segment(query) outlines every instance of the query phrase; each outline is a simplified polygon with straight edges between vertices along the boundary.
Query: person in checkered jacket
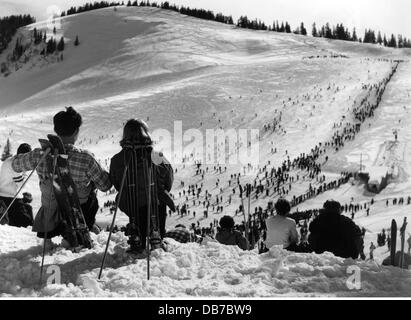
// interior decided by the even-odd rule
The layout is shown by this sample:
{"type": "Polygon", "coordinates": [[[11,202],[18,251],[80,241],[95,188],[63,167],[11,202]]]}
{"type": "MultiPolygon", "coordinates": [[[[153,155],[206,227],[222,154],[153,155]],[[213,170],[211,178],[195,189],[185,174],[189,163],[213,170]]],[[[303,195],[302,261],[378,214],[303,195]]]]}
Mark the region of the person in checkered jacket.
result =
{"type": "Polygon", "coordinates": [[[164,237],[165,238],[170,238],[175,240],[178,242],[182,243],[186,243],[191,242],[191,235],[190,233],[184,225],[180,224],[173,229],[167,232],[166,233],[164,237]]]}
{"type": "MultiPolygon", "coordinates": [[[[103,192],[109,191],[112,186],[108,173],[100,166],[98,162],[90,152],[74,147],[80,132],[82,121],[82,117],[71,106],[64,111],[57,113],[54,117],[54,130],[61,139],[66,149],[68,155],[69,169],[74,182],[77,188],[79,198],[82,209],[88,228],[94,232],[98,229],[95,225],[95,217],[98,210],[99,206],[96,194],[97,189],[103,192]]],[[[51,188],[50,169],[52,165],[51,157],[39,164],[36,170],[40,180],[41,200],[41,207],[35,218],[32,231],[37,232],[37,237],[44,238],[47,232],[47,239],[62,235],[64,230],[61,217],[59,213],[57,203],[51,188]]],[[[18,155],[13,159],[12,166],[15,172],[21,172],[33,170],[40,160],[44,151],[40,147],[28,153],[18,155]]]]}

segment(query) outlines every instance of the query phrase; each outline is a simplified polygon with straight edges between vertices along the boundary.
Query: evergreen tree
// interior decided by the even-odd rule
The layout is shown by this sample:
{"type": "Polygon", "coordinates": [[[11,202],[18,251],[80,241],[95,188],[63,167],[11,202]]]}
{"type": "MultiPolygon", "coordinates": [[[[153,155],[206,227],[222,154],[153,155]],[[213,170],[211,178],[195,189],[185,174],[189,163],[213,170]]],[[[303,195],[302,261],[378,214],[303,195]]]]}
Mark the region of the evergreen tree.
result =
{"type": "Polygon", "coordinates": [[[391,36],[391,38],[388,44],[388,47],[395,48],[397,47],[397,42],[395,37],[393,33],[391,36]]]}
{"type": "Polygon", "coordinates": [[[51,38],[47,43],[46,49],[46,53],[49,54],[51,54],[55,52],[57,48],[57,44],[55,39],[53,38],[51,38]]]}
{"type": "Polygon", "coordinates": [[[384,33],[383,44],[386,48],[388,46],[388,42],[385,34],[384,33]]]}
{"type": "Polygon", "coordinates": [[[351,38],[352,41],[357,42],[358,40],[357,31],[356,33],[356,28],[353,29],[353,34],[351,38]]]}
{"type": "Polygon", "coordinates": [[[287,21],[285,27],[285,32],[287,33],[291,33],[291,27],[288,23],[287,21]]]}
{"type": "Polygon", "coordinates": [[[377,42],[380,46],[383,42],[382,36],[380,30],[378,33],[377,40],[377,42]]]}
{"type": "Polygon", "coordinates": [[[24,50],[23,46],[20,39],[17,39],[15,47],[13,51],[13,53],[12,60],[15,61],[19,60],[23,54],[24,50]]]}
{"type": "Polygon", "coordinates": [[[312,36],[314,37],[318,37],[318,33],[317,30],[316,25],[317,24],[313,23],[312,28],[312,36]]]}
{"type": "Polygon", "coordinates": [[[325,30],[324,37],[330,39],[332,39],[333,38],[332,33],[332,31],[330,27],[328,21],[325,26],[325,30]]]}
{"type": "Polygon", "coordinates": [[[62,36],[57,46],[57,50],[61,52],[62,51],[64,51],[65,46],[64,39],[62,36]]]}
{"type": "Polygon", "coordinates": [[[402,34],[401,36],[400,34],[397,36],[398,40],[398,48],[403,48],[404,46],[402,34]]]}
{"type": "Polygon", "coordinates": [[[75,40],[74,45],[77,46],[80,44],[79,41],[78,35],[77,35],[75,40]]]}
{"type": "Polygon", "coordinates": [[[301,22],[300,29],[301,36],[302,35],[306,36],[307,35],[307,31],[305,27],[303,22],[301,22]]]}

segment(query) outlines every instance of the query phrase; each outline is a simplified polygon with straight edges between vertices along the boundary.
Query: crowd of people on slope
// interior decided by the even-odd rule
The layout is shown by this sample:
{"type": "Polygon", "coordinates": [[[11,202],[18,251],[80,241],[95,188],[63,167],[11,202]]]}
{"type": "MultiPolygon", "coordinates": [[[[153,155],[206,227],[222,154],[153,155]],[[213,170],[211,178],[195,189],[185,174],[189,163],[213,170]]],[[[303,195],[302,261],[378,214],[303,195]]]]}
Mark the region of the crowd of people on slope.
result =
{"type": "MultiPolygon", "coordinates": [[[[221,181],[217,180],[215,190],[220,193],[213,195],[203,187],[203,183],[198,183],[194,185],[186,185],[184,181],[181,182],[183,188],[174,199],[182,201],[177,207],[177,212],[183,216],[193,214],[194,218],[198,211],[207,219],[210,212],[216,213],[223,213],[225,204],[231,205],[233,198],[238,197],[243,198],[249,185],[251,185],[252,200],[257,200],[263,198],[289,196],[296,182],[309,181],[313,182],[306,193],[299,195],[293,194],[291,201],[293,207],[332,188],[337,188],[343,184],[348,182],[353,175],[348,172],[342,172],[340,179],[333,181],[325,181],[325,177],[322,173],[322,167],[328,160],[327,150],[339,151],[345,145],[346,141],[352,141],[361,128],[361,123],[371,116],[380,103],[382,94],[397,68],[399,62],[395,62],[388,76],[378,83],[374,84],[362,84],[365,92],[364,97],[361,101],[355,101],[352,110],[352,120],[345,116],[340,123],[335,123],[333,136],[326,142],[317,144],[308,154],[301,154],[291,161],[290,156],[277,168],[271,166],[270,161],[258,169],[257,175],[251,183],[244,183],[242,177],[257,169],[250,165],[244,166],[243,171],[232,175],[228,180],[228,186],[221,186],[221,181]],[[197,210],[190,210],[190,207],[197,207],[197,210]]],[[[263,132],[275,131],[281,125],[282,113],[277,111],[273,121],[265,124],[263,132]]],[[[208,167],[204,167],[201,163],[196,163],[196,175],[200,175],[204,181],[206,174],[210,172],[208,167]]],[[[223,172],[221,166],[215,166],[213,171],[217,174],[223,172]]],[[[328,90],[340,90],[335,84],[330,84],[328,90]]],[[[351,212],[353,216],[359,210],[355,209],[351,212]]],[[[295,103],[290,97],[288,103],[295,103]]],[[[236,210],[237,214],[242,212],[240,208],[236,210]]],[[[284,106],[287,101],[283,101],[284,106]]]]}

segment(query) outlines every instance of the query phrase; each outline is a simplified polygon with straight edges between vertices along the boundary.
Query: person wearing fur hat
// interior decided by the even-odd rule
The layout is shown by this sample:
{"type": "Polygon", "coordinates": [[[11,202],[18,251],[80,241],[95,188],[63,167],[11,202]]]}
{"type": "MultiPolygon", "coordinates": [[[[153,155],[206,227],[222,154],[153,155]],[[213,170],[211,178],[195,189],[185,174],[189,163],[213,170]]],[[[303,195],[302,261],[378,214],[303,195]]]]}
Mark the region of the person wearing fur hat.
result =
{"type": "Polygon", "coordinates": [[[310,234],[308,239],[309,241],[310,248],[318,254],[325,252],[330,252],[339,257],[357,259],[361,252],[363,247],[363,240],[361,230],[351,219],[345,216],[341,215],[341,206],[339,202],[332,200],[324,202],[323,208],[320,212],[319,216],[310,224],[309,228],[310,234]]]}
{"type": "Polygon", "coordinates": [[[248,250],[249,246],[248,240],[238,231],[234,230],[234,219],[230,216],[225,216],[220,219],[219,226],[220,224],[220,228],[216,236],[216,240],[220,243],[226,245],[235,245],[244,250],[248,250]]]}

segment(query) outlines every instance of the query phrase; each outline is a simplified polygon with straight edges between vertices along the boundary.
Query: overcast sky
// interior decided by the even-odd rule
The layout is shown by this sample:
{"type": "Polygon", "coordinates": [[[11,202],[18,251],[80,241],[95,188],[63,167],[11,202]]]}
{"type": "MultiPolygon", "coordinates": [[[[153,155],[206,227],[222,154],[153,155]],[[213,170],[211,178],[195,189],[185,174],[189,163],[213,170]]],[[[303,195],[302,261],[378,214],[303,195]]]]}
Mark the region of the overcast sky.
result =
{"type": "MultiPolygon", "coordinates": [[[[311,29],[311,23],[323,24],[328,21],[333,25],[341,22],[351,28],[355,26],[362,32],[365,26],[389,34],[396,34],[401,33],[411,38],[411,0],[293,0],[170,0],[168,2],[202,8],[233,15],[236,20],[241,15],[246,15],[252,18],[260,18],[267,23],[271,23],[275,19],[289,21],[293,29],[302,21],[311,29]]],[[[40,20],[47,18],[47,7],[54,5],[64,10],[73,5],[84,4],[88,0],[0,0],[0,16],[17,13],[30,13],[40,20]]],[[[166,0],[156,0],[160,2],[166,0]]]]}

